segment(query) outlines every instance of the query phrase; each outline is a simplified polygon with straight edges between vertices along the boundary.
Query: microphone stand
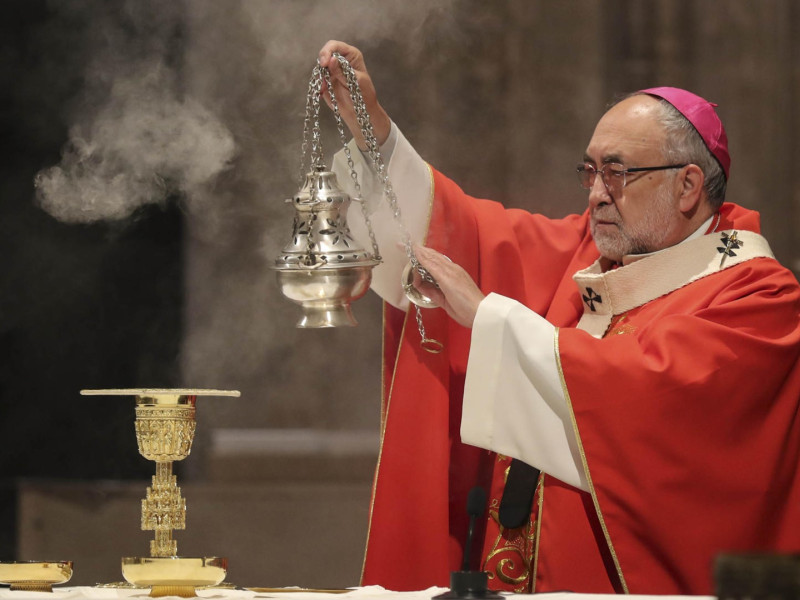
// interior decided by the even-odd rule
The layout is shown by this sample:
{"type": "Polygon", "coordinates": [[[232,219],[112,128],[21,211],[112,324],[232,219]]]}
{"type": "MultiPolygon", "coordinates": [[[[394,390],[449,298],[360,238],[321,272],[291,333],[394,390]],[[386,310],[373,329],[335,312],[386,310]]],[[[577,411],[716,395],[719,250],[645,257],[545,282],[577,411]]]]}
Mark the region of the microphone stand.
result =
{"type": "Polygon", "coordinates": [[[465,545],[461,571],[453,571],[450,575],[450,590],[433,598],[447,600],[499,599],[503,596],[488,589],[488,572],[469,570],[469,561],[476,518],[482,515],[485,509],[486,501],[486,493],[481,487],[477,486],[471,489],[468,495],[467,506],[467,512],[470,517],[467,537],[465,545]]]}

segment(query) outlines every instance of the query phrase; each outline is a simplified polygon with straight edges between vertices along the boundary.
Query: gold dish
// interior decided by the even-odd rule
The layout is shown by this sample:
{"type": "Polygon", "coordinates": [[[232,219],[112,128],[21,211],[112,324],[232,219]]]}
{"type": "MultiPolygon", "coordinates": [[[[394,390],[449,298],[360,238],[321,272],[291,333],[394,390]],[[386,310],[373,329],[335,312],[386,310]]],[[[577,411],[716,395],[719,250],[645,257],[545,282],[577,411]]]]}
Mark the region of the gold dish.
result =
{"type": "Polygon", "coordinates": [[[135,586],[151,588],[150,597],[175,596],[187,598],[195,597],[197,588],[216,586],[224,580],[227,572],[227,559],[218,557],[191,558],[183,557],[123,557],[122,562],[122,574],[126,581],[135,586]]]}
{"type": "Polygon", "coordinates": [[[50,561],[46,562],[26,561],[19,562],[0,562],[0,583],[10,586],[11,590],[35,591],[40,592],[52,592],[52,585],[65,583],[71,579],[73,572],[73,561],[50,561]]]}

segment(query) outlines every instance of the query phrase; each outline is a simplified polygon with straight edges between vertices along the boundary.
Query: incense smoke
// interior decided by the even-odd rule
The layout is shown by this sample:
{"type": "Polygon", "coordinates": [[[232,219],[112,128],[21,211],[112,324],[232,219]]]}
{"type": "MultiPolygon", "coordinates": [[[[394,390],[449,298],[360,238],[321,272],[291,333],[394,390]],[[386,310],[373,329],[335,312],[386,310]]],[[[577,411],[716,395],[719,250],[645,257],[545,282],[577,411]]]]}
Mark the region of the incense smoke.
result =
{"type": "Polygon", "coordinates": [[[60,163],[41,170],[34,179],[38,205],[59,220],[68,223],[88,223],[102,220],[119,221],[128,218],[146,204],[163,204],[171,197],[187,202],[213,184],[217,175],[229,167],[236,153],[234,138],[220,117],[185,86],[184,64],[187,2],[155,2],[151,0],[121,0],[112,2],[86,0],[75,3],[55,3],[51,8],[58,23],[73,23],[85,32],[81,42],[85,56],[82,87],[70,105],[64,109],[69,120],[69,139],[65,142],[60,163]]]}
{"type": "Polygon", "coordinates": [[[265,153],[282,169],[297,158],[297,145],[285,138],[286,115],[301,120],[294,108],[303,102],[304,86],[320,46],[329,38],[375,43],[389,39],[404,40],[403,53],[415,53],[413,40],[431,14],[444,14],[453,0],[377,3],[360,0],[345,0],[334,4],[303,0],[243,0],[223,3],[198,0],[174,1],[167,8],[161,2],[124,0],[108,5],[91,2],[55,8],[96,23],[95,38],[89,41],[93,57],[86,69],[86,87],[93,95],[71,125],[60,164],[43,169],[35,178],[38,205],[62,222],[77,223],[125,219],[146,204],[162,204],[175,195],[197,216],[216,221],[221,210],[248,211],[244,206],[233,206],[222,190],[216,207],[209,204],[208,189],[242,149],[242,135],[250,158],[265,153]],[[296,106],[286,105],[287,91],[293,90],[296,106]],[[254,124],[260,121],[274,130],[265,132],[254,124]],[[192,210],[192,202],[202,203],[202,210],[192,210]],[[268,139],[277,129],[280,139],[268,139]],[[98,100],[97,89],[105,90],[98,100]],[[276,119],[275,110],[285,115],[276,119]]]}
{"type": "Polygon", "coordinates": [[[163,65],[155,64],[142,73],[114,81],[107,104],[96,114],[71,127],[69,142],[64,150],[61,164],[42,171],[36,177],[37,198],[42,208],[59,220],[69,223],[86,223],[101,220],[119,220],[127,218],[138,208],[147,204],[165,202],[170,195],[182,194],[189,198],[228,166],[234,155],[235,143],[229,131],[213,114],[193,98],[178,99],[169,72],[163,65]]]}

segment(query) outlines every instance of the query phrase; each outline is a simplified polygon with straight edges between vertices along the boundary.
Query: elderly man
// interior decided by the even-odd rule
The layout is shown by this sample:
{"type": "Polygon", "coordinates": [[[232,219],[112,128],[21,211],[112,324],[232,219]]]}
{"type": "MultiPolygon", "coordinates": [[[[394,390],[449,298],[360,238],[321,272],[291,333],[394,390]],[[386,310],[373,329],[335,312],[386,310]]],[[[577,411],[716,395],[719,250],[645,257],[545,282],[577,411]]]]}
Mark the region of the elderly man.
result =
{"type": "MultiPolygon", "coordinates": [[[[466,521],[463,507],[468,489],[479,483],[491,490],[480,561],[494,589],[541,592],[564,589],[583,592],[710,593],[713,558],[722,551],[800,551],[800,287],[792,274],[776,262],[759,230],[759,214],[723,201],[730,162],[724,130],[711,103],[682,89],[654,88],[635,93],[614,105],[599,121],[577,169],[590,197],[586,212],[556,221],[470,197],[419,157],[379,105],[360,51],[340,42],[328,42],[320,52],[320,64],[330,68],[337,98],[358,146],[365,145],[347,102],[341,67],[330,55],[338,51],[355,68],[410,236],[419,243],[415,255],[439,285],[418,284],[443,308],[422,313],[428,336],[445,344],[442,354],[424,352],[399,281],[404,255],[387,237],[391,229],[380,221],[389,209],[374,208],[373,218],[386,255],[372,286],[385,300],[385,386],[381,456],[376,476],[363,581],[399,590],[447,584],[449,571],[458,569],[466,521]]],[[[365,187],[380,195],[362,155],[353,151],[365,187]]]]}

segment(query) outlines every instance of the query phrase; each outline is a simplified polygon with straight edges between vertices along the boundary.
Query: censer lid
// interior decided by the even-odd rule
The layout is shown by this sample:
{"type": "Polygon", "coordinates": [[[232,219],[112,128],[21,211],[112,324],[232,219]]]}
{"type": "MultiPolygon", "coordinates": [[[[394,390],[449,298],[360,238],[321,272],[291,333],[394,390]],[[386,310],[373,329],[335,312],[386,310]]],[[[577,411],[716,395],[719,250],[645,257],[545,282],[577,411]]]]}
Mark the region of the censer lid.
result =
{"type": "Polygon", "coordinates": [[[335,202],[340,203],[350,200],[350,196],[339,186],[337,175],[323,166],[313,168],[313,170],[306,173],[303,184],[296,194],[292,197],[292,202],[297,205],[323,203],[331,204],[335,202]]]}
{"type": "Polygon", "coordinates": [[[350,196],[339,186],[336,174],[322,166],[316,166],[306,174],[303,186],[289,201],[296,210],[291,238],[273,264],[273,270],[323,270],[373,267],[381,262],[373,254],[362,248],[352,236],[347,223],[347,209],[351,201],[350,196]]]}

